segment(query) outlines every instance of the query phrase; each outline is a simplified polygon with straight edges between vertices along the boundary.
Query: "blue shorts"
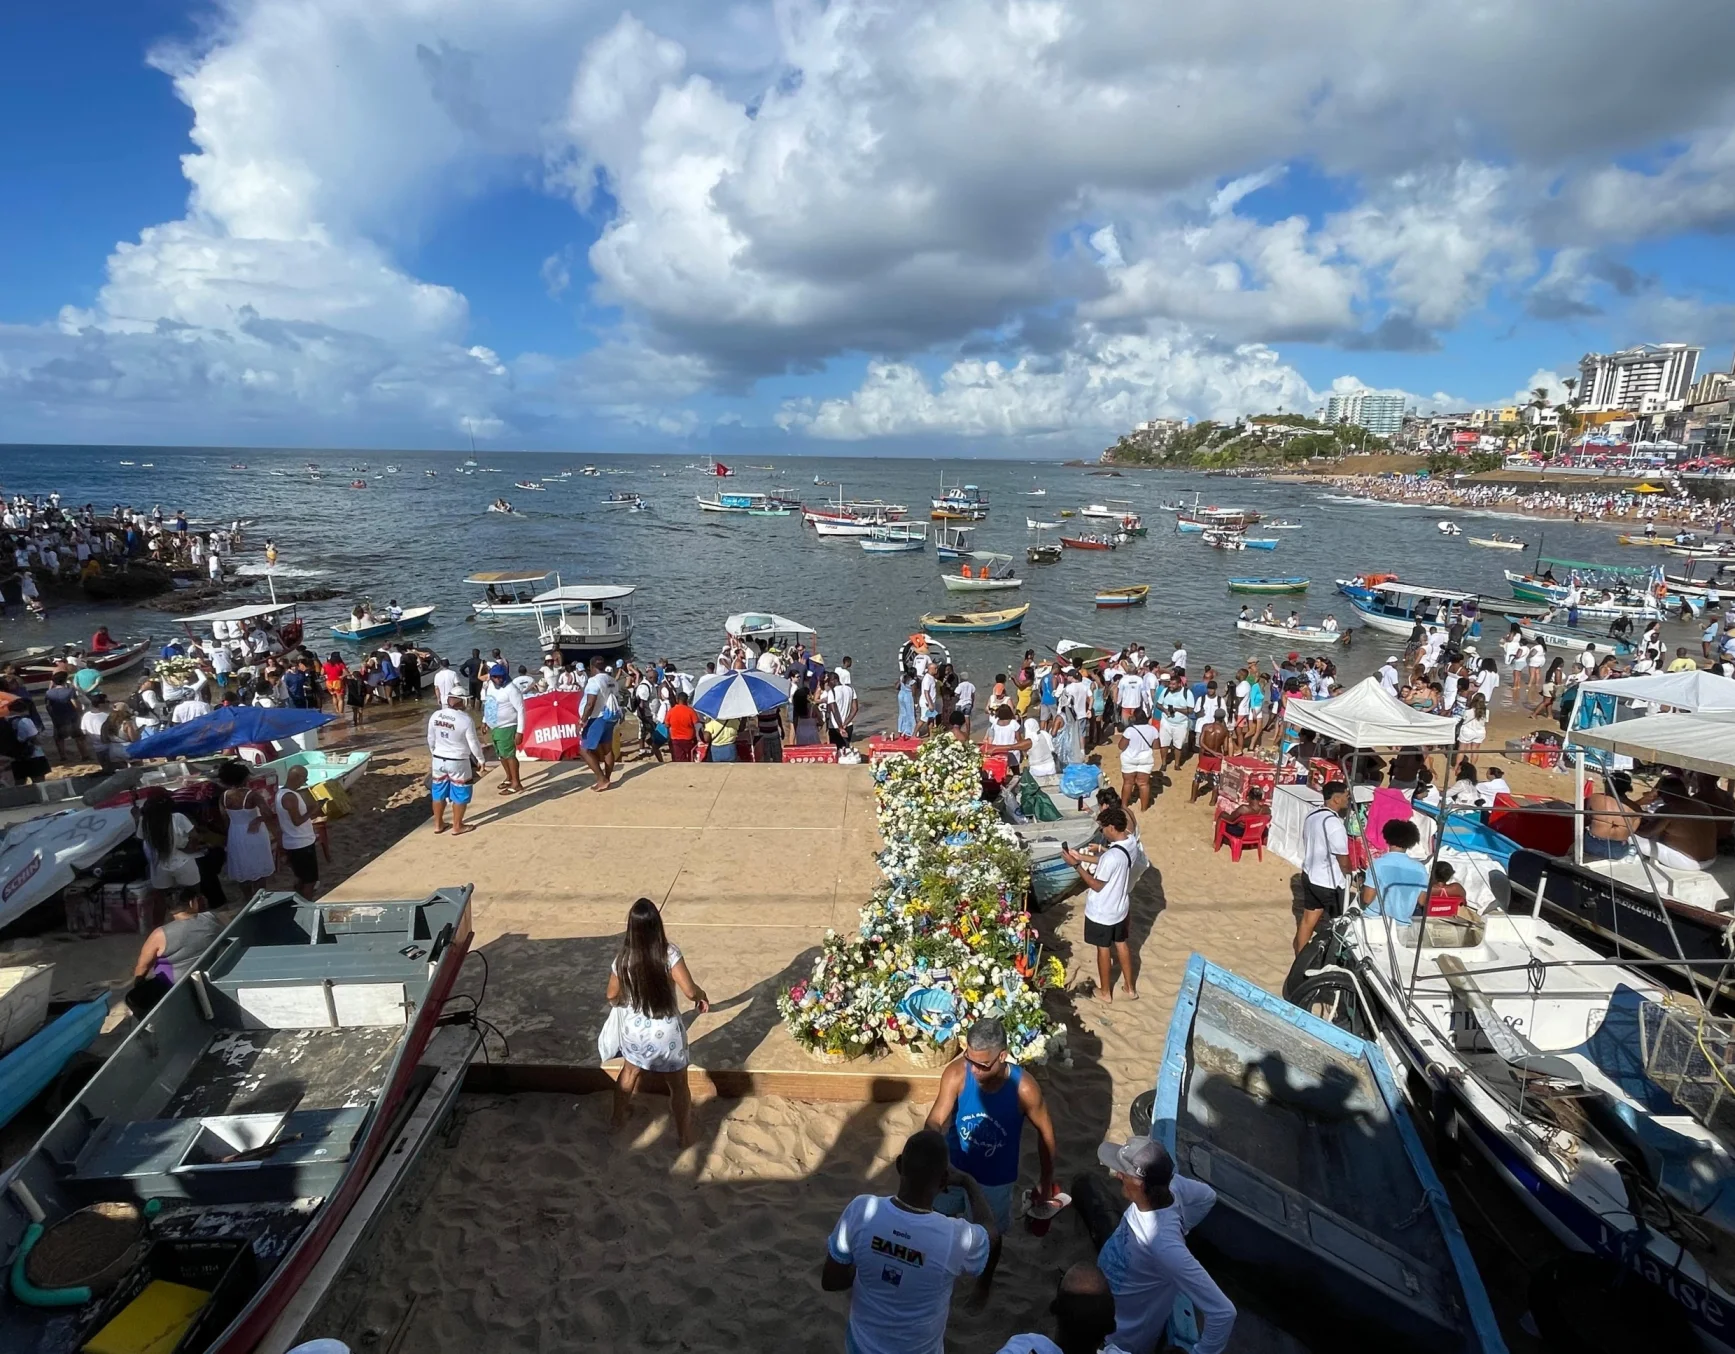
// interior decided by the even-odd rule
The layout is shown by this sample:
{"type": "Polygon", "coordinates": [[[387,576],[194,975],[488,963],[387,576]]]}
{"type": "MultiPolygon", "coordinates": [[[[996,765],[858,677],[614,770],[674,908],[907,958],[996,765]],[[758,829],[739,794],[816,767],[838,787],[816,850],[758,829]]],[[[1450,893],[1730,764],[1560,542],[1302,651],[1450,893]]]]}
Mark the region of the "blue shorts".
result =
{"type": "Polygon", "coordinates": [[[618,722],[618,716],[604,714],[593,717],[585,725],[582,737],[582,747],[587,750],[596,751],[611,741],[613,731],[618,722]]]}
{"type": "Polygon", "coordinates": [[[431,788],[432,802],[439,803],[448,801],[456,805],[466,805],[471,802],[473,790],[471,784],[464,782],[457,782],[446,779],[434,779],[431,788]]]}
{"type": "MultiPolygon", "coordinates": [[[[979,1185],[992,1211],[996,1225],[1003,1236],[1010,1228],[1012,1203],[1016,1182],[1000,1185],[979,1185]]],[[[935,1213],[955,1217],[968,1217],[968,1197],[962,1186],[950,1186],[935,1197],[932,1207],[935,1213]]]]}

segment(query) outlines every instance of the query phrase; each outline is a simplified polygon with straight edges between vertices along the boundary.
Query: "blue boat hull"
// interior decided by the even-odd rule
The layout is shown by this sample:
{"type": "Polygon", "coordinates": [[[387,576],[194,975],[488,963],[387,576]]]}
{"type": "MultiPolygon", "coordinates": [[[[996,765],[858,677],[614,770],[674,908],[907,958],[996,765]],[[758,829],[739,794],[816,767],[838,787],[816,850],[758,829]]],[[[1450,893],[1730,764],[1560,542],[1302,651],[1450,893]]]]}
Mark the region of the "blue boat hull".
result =
{"type": "Polygon", "coordinates": [[[1157,1086],[1151,1133],[1169,1149],[1182,1173],[1206,1179],[1218,1193],[1217,1204],[1195,1230],[1198,1237],[1236,1266],[1281,1319],[1325,1323],[1345,1348],[1387,1348],[1461,1354],[1504,1354],[1504,1344],[1466,1242],[1378,1046],[1348,1035],[1194,954],[1188,967],[1171,1021],[1157,1086]]]}
{"type": "Polygon", "coordinates": [[[0,1127],[9,1122],[54,1080],[72,1057],[87,1048],[100,1032],[108,1011],[108,998],[100,997],[72,1008],[0,1059],[0,1127]]]}
{"type": "Polygon", "coordinates": [[[334,638],[351,642],[365,641],[424,629],[432,622],[430,617],[422,616],[396,623],[386,622],[358,630],[337,626],[331,627],[330,632],[334,638]]]}

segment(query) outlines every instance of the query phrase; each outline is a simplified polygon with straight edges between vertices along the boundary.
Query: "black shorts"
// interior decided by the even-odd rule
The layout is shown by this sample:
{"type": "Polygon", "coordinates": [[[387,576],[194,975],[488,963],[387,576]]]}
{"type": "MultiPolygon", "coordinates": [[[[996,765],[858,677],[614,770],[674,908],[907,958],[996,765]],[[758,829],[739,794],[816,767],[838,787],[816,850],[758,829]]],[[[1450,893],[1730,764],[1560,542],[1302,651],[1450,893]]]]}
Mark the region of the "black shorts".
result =
{"type": "Polygon", "coordinates": [[[1341,890],[1319,886],[1308,879],[1304,884],[1304,910],[1315,911],[1335,912],[1341,903],[1341,890]]]}
{"type": "Polygon", "coordinates": [[[317,844],[302,847],[285,849],[284,854],[299,885],[317,883],[319,875],[317,844]]]}
{"type": "Polygon", "coordinates": [[[1084,924],[1084,942],[1094,947],[1106,947],[1116,943],[1126,942],[1130,935],[1129,918],[1122,918],[1119,922],[1108,924],[1095,922],[1087,917],[1084,924]]]}

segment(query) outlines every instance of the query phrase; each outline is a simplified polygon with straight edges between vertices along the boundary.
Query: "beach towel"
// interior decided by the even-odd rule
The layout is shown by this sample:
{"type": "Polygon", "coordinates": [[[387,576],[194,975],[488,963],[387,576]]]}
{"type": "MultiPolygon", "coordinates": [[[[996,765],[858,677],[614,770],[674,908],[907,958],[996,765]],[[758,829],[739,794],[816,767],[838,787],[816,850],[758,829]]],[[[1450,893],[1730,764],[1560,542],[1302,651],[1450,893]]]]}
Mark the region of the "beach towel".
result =
{"type": "Polygon", "coordinates": [[[1412,808],[1408,797],[1403,791],[1390,787],[1380,787],[1375,790],[1368,812],[1365,835],[1371,846],[1376,850],[1386,849],[1383,833],[1384,826],[1391,821],[1408,821],[1412,815],[1412,808]]]}

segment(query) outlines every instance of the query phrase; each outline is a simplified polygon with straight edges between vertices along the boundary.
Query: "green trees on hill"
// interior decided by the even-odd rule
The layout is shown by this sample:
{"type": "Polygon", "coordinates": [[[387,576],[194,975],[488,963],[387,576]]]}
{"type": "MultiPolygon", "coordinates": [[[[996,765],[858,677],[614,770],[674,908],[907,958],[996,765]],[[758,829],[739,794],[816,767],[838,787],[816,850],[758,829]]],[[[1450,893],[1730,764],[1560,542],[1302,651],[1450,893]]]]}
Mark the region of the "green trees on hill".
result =
{"type": "Polygon", "coordinates": [[[1160,437],[1139,430],[1121,437],[1103,458],[1113,464],[1213,469],[1255,465],[1277,465],[1383,448],[1385,440],[1356,425],[1328,425],[1294,415],[1256,415],[1243,422],[1228,425],[1208,420],[1160,437]]]}

